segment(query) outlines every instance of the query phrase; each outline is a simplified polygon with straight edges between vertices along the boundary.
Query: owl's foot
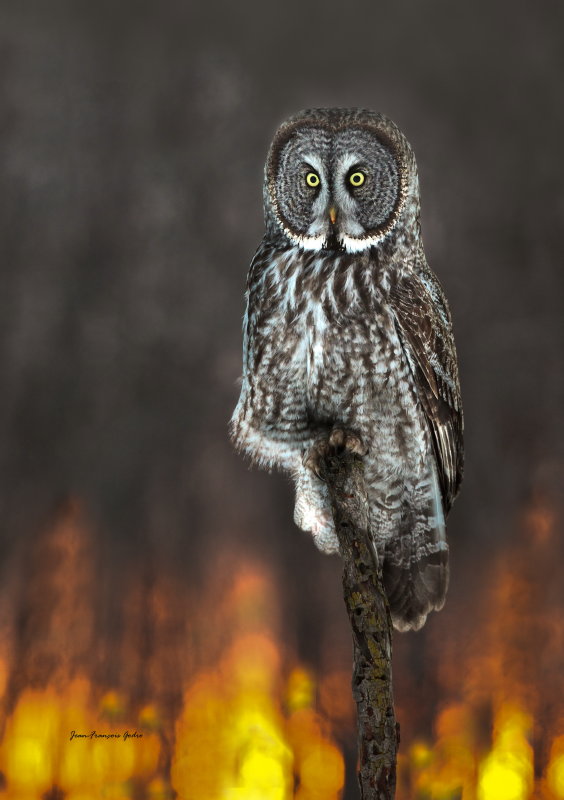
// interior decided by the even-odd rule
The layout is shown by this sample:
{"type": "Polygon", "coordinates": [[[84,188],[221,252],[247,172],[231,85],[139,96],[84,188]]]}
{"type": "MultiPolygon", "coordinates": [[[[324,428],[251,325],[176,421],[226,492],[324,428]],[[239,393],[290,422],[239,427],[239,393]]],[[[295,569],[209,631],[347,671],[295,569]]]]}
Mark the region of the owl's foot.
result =
{"type": "Polygon", "coordinates": [[[314,472],[317,477],[323,480],[321,473],[321,463],[323,459],[330,455],[338,455],[346,450],[359,456],[364,456],[368,453],[368,449],[364,444],[360,436],[355,432],[345,428],[338,427],[334,427],[328,437],[323,437],[317,440],[305,454],[303,460],[304,466],[314,472]]]}

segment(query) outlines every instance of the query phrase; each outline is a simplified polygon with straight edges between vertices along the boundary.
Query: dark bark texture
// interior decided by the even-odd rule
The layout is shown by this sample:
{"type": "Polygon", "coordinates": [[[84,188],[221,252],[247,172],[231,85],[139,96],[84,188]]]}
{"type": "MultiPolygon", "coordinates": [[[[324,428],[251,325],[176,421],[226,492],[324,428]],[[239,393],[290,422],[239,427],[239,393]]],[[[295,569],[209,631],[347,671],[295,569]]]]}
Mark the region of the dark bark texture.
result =
{"type": "Polygon", "coordinates": [[[399,727],[396,722],[393,702],[391,661],[392,653],[392,625],[380,567],[370,534],[368,505],[362,460],[347,451],[340,454],[331,454],[322,459],[320,473],[329,486],[336,529],[343,561],[343,582],[344,598],[352,629],[354,654],[352,685],[353,695],[357,706],[359,756],[359,780],[361,800],[391,800],[395,797],[396,775],[396,757],[399,740],[399,727]]]}

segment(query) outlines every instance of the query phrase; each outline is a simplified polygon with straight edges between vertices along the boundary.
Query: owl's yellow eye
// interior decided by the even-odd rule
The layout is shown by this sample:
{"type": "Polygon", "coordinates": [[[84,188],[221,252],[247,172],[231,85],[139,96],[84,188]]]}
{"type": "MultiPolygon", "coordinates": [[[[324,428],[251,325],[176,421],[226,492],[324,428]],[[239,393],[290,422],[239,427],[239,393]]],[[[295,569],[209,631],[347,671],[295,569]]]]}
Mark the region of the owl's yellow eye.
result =
{"type": "Polygon", "coordinates": [[[317,173],[312,171],[307,173],[306,178],[306,182],[309,187],[316,188],[320,183],[320,179],[317,173]]]}
{"type": "Polygon", "coordinates": [[[349,180],[350,184],[354,187],[358,187],[362,186],[365,181],[365,174],[360,171],[356,171],[349,176],[349,180]]]}

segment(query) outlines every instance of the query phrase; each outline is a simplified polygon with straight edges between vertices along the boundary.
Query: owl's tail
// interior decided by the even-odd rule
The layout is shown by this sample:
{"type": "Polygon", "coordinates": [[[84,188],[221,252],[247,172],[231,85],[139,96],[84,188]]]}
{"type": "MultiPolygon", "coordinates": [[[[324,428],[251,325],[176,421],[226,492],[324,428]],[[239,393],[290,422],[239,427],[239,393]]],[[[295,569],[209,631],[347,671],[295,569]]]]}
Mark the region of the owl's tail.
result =
{"type": "Polygon", "coordinates": [[[399,530],[384,543],[383,580],[389,603],[393,625],[398,631],[418,630],[423,626],[430,611],[441,609],[444,604],[449,580],[448,549],[442,499],[435,468],[433,463],[425,480],[419,482],[415,489],[404,496],[399,530]]]}

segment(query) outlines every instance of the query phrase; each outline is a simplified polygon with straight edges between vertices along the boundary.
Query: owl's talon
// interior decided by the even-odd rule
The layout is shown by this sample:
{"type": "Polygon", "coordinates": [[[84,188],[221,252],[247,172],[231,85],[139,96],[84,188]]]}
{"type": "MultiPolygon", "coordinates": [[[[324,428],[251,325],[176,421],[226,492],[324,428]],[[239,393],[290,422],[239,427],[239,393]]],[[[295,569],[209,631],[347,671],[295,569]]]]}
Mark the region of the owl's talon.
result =
{"type": "Polygon", "coordinates": [[[327,438],[323,437],[313,444],[311,448],[304,454],[303,461],[303,465],[312,471],[319,479],[323,481],[321,466],[322,460],[331,454],[339,454],[346,450],[359,456],[364,456],[368,453],[368,449],[364,444],[359,435],[347,429],[335,427],[327,438]]]}
{"type": "Polygon", "coordinates": [[[327,455],[328,449],[328,444],[326,440],[321,440],[315,444],[304,454],[303,465],[314,473],[319,480],[324,481],[321,472],[321,460],[327,455]]]}
{"type": "Polygon", "coordinates": [[[346,438],[346,434],[344,430],[340,428],[334,428],[331,432],[329,438],[329,445],[333,448],[337,450],[345,448],[346,438]]]}
{"type": "Polygon", "coordinates": [[[352,431],[343,428],[335,427],[331,432],[329,439],[329,446],[335,450],[340,451],[347,450],[361,457],[367,455],[368,449],[364,444],[360,436],[352,431]]]}

